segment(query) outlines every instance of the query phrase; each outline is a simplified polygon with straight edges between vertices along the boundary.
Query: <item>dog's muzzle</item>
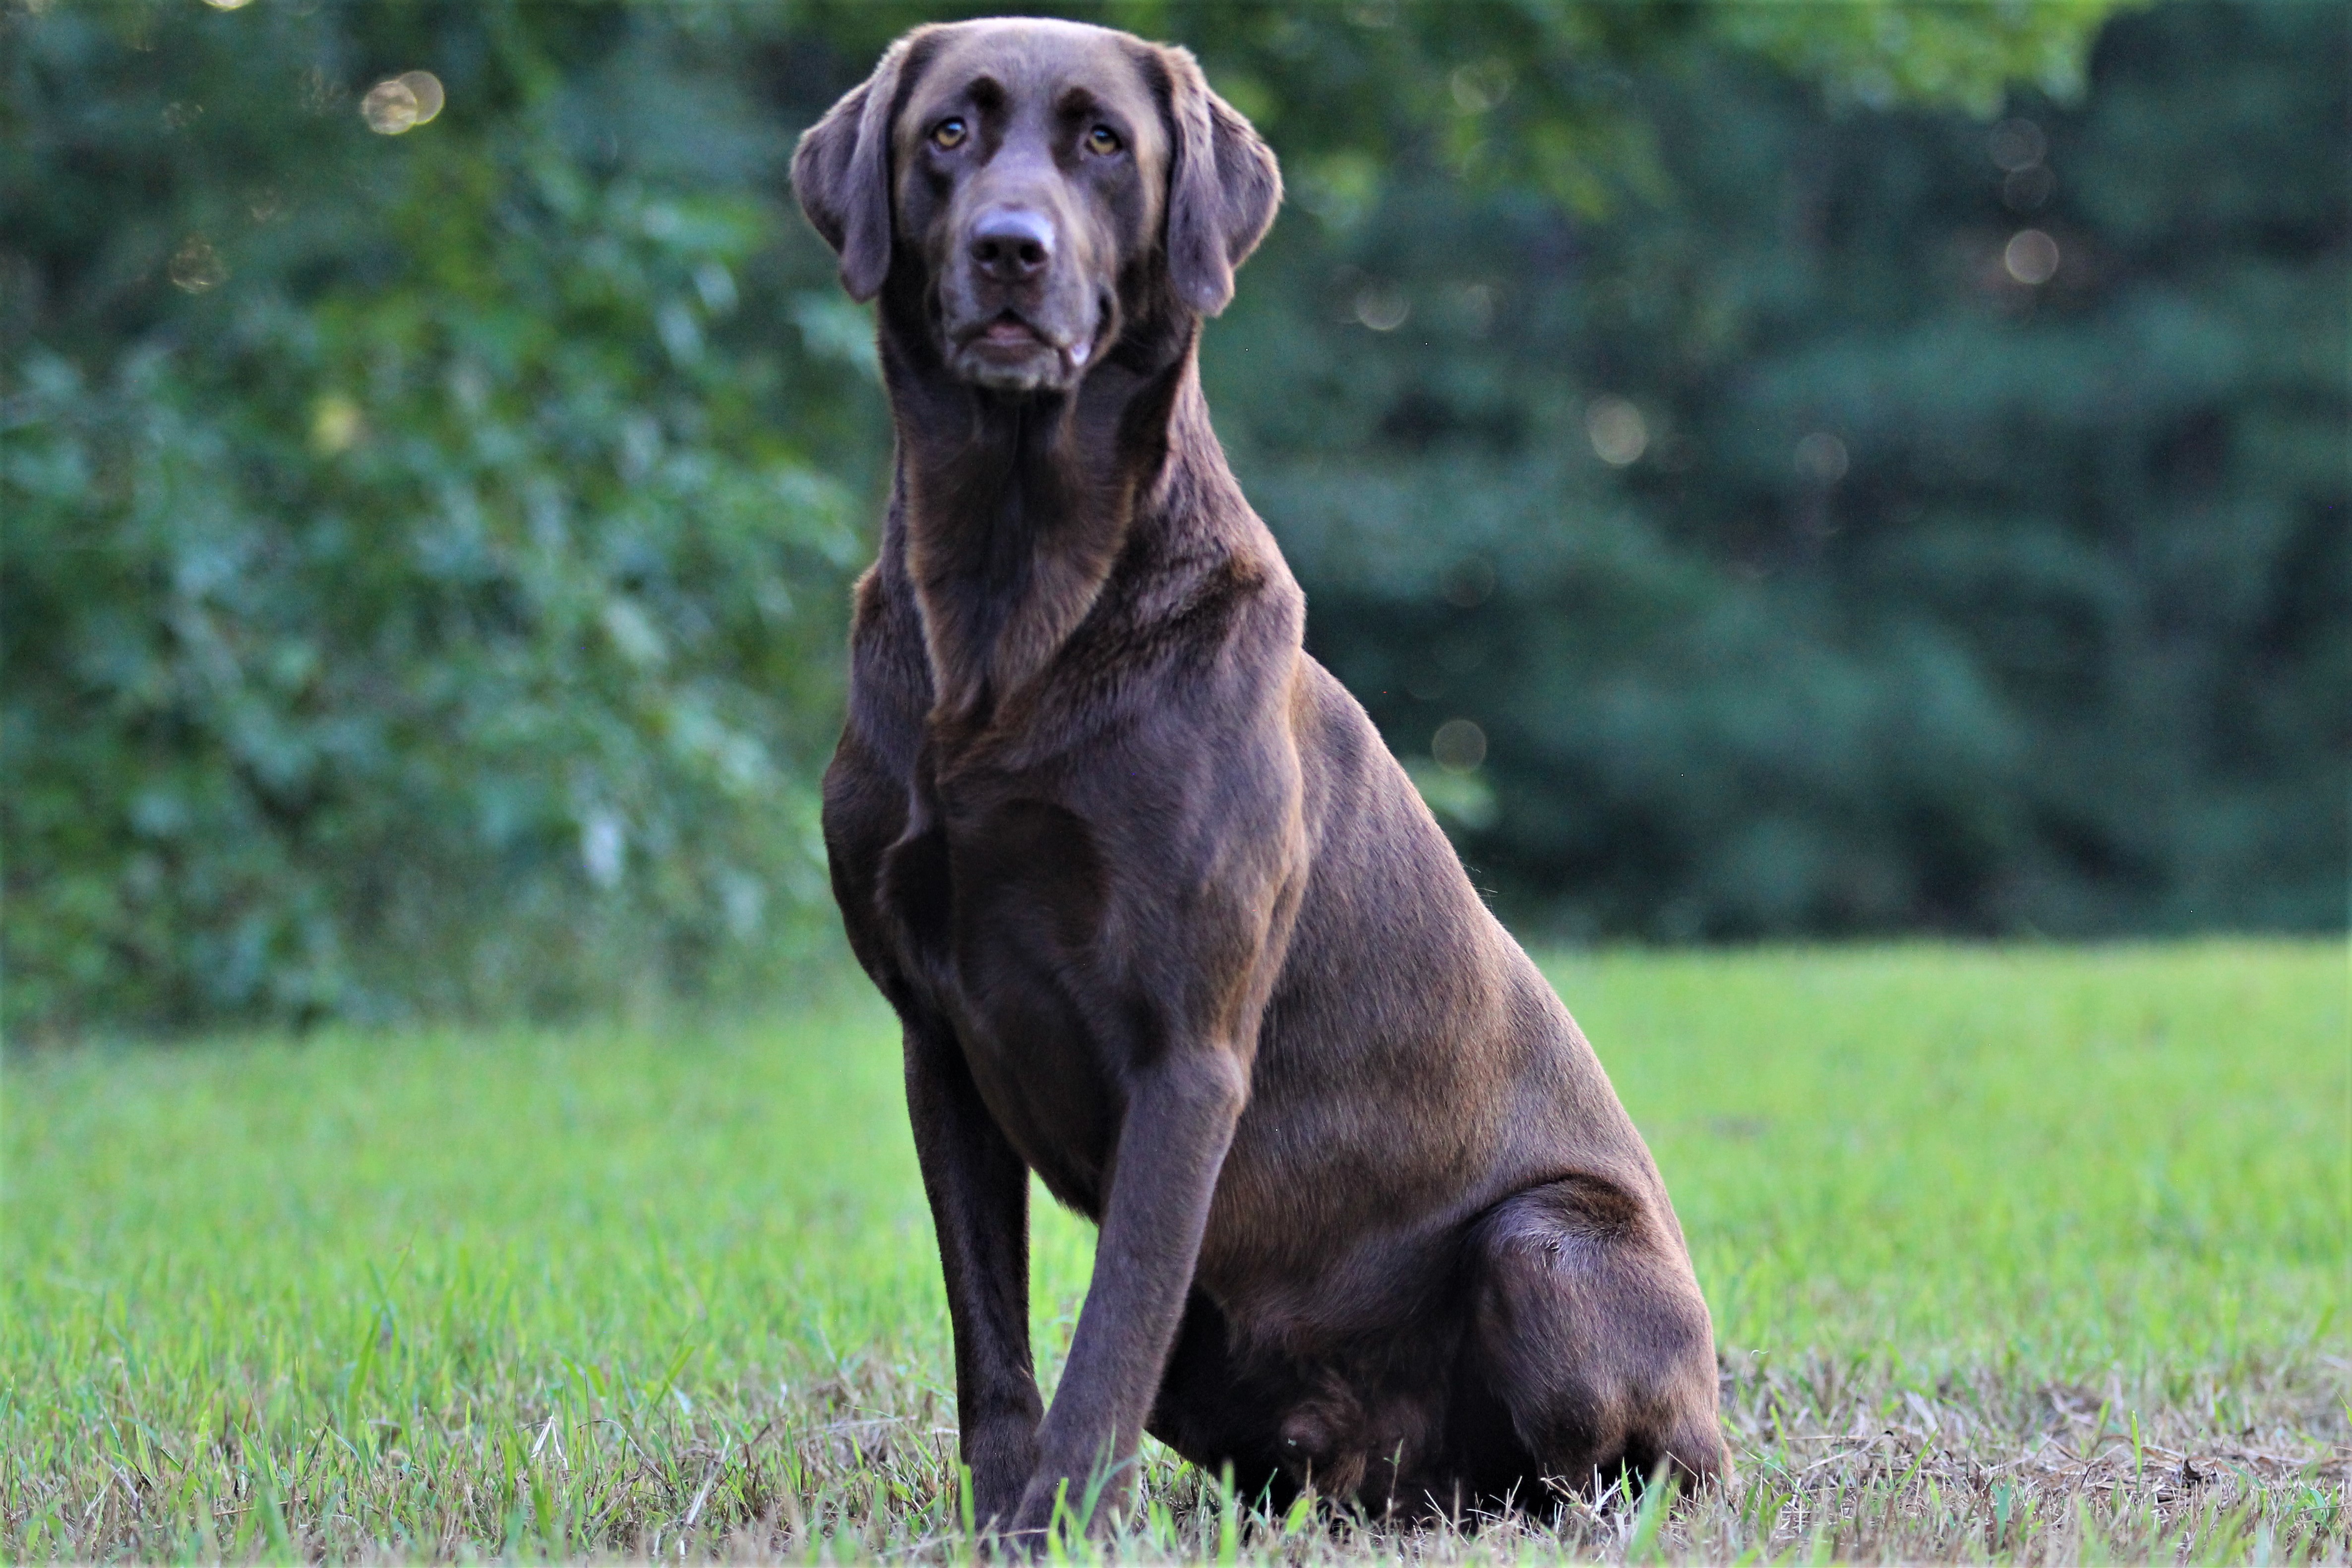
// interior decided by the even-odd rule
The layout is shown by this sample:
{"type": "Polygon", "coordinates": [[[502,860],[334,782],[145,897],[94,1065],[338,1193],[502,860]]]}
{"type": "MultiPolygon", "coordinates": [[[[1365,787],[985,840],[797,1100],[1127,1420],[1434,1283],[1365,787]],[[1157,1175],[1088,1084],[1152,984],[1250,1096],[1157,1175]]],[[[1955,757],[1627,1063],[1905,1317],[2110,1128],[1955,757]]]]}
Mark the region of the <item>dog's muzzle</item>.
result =
{"type": "Polygon", "coordinates": [[[1099,312],[1066,228],[1034,205],[1000,202],[982,207],[969,218],[942,282],[941,301],[949,366],[961,379],[992,390],[1013,392],[1066,390],[1076,383],[1095,357],[1099,312]]]}

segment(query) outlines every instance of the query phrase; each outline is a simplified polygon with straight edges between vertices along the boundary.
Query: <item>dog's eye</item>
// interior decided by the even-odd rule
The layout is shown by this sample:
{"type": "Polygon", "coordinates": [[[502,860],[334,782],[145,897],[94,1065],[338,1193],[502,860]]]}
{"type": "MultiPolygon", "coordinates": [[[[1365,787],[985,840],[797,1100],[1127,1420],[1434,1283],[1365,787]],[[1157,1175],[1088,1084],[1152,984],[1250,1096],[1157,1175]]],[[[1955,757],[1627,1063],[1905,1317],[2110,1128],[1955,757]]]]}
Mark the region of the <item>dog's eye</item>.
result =
{"type": "Polygon", "coordinates": [[[933,129],[930,139],[935,146],[943,151],[953,149],[966,139],[968,132],[966,122],[960,117],[946,119],[933,129]]]}
{"type": "Polygon", "coordinates": [[[1118,134],[1106,125],[1097,125],[1088,133],[1085,143],[1088,151],[1100,156],[1108,156],[1118,152],[1123,145],[1118,134]]]}

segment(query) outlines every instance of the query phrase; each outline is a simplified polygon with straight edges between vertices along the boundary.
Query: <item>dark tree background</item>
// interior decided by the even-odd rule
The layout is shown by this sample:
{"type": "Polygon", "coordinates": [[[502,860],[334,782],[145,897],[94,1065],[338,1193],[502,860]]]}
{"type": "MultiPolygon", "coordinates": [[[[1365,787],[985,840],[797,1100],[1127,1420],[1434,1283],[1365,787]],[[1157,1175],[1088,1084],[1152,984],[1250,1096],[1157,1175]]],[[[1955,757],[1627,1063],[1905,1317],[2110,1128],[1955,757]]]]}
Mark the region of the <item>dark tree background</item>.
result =
{"type": "MultiPolygon", "coordinates": [[[[2352,722],[2352,538],[2347,507],[2347,29],[2332,3],[1984,5],[1654,4],[1258,5],[1230,1],[1076,10],[1189,45],[1283,154],[1293,199],[1204,350],[1210,395],[1238,469],[1309,588],[1311,644],[1367,704],[1500,905],[1534,936],[1675,940],[1923,931],[2061,936],[2343,926],[2352,722]]],[[[833,941],[811,787],[837,724],[844,588],[868,552],[887,438],[866,332],[784,186],[791,138],[922,12],[902,5],[616,6],[160,0],[103,7],[19,5],[0,16],[0,810],[5,1019],[12,1032],[607,1006],[635,994],[751,996],[833,941]],[[361,112],[374,83],[420,69],[446,89],[431,121],[381,135],[361,112]]]]}

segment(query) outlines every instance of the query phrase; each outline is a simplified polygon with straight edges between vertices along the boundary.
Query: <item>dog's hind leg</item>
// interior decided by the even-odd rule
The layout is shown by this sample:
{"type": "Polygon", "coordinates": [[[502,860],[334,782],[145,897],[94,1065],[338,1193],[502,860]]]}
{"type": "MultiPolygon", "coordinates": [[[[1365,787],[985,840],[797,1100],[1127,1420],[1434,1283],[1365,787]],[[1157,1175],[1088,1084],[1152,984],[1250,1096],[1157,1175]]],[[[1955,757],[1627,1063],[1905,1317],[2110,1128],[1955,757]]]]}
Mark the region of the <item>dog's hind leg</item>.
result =
{"type": "Polygon", "coordinates": [[[1296,1391],[1276,1379],[1246,1374],[1234,1354],[1224,1314],[1198,1287],[1191,1291],[1146,1429],[1214,1479],[1230,1467],[1235,1496],[1251,1504],[1263,1498],[1273,1508],[1288,1507],[1299,1489],[1284,1469],[1280,1421],[1296,1391]]]}
{"type": "Polygon", "coordinates": [[[1586,1492],[1628,1470],[1638,1483],[1664,1463],[1688,1487],[1728,1473],[1728,1458],[1717,1422],[1717,1372],[1708,1315],[1671,1218],[1610,1180],[1572,1176],[1517,1194],[1481,1217],[1471,1237],[1474,1286],[1471,1359],[1486,1386],[1507,1412],[1514,1433],[1538,1477],[1586,1492]]]}

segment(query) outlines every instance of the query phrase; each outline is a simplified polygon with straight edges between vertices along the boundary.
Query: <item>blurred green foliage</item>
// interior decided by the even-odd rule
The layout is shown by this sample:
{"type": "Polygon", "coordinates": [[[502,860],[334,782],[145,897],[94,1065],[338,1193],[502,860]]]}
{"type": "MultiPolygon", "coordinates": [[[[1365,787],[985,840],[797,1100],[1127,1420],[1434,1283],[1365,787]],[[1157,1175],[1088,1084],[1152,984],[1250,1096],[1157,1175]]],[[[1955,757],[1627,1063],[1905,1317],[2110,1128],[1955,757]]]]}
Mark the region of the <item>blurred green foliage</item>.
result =
{"type": "Polygon", "coordinates": [[[797,301],[826,321],[825,268],[778,244],[784,125],[730,81],[732,37],[688,13],[644,22],[555,7],[209,11],[196,5],[18,16],[9,53],[10,389],[6,417],[6,929],[10,1016],[47,1023],[567,1006],[742,979],[802,938],[824,895],[812,787],[837,705],[841,586],[864,552],[858,528],[880,409],[844,332],[777,330],[797,301]],[[447,82],[447,111],[399,140],[370,133],[348,88],[427,61],[447,82]]]}
{"type": "MultiPolygon", "coordinates": [[[[1666,937],[1919,927],[2063,932],[2342,923],[2352,653],[2344,510],[2346,51],[2332,7],[1733,4],[1283,6],[1168,0],[1077,12],[1188,44],[1283,153],[1295,199],[1205,350],[1220,431],[1310,590],[1312,643],[1367,703],[1504,902],[1558,931],[1666,937]]],[[[0,624],[5,1016],[13,1030],[183,1025],[222,1017],[539,1011],[759,987],[829,927],[812,789],[838,714],[844,587],[868,550],[888,444],[866,333],[785,188],[790,139],[924,10],[902,5],[629,6],[152,3],[21,6],[0,16],[0,624]],[[372,133],[357,108],[372,83],[425,68],[447,89],[440,116],[397,137],[372,133]]]]}
{"type": "Polygon", "coordinates": [[[1279,225],[1230,319],[1209,337],[1211,395],[1244,478],[1310,590],[1310,643],[1370,706],[1400,753],[1431,755],[1440,726],[1465,719],[1485,732],[1485,765],[1443,795],[1471,862],[1518,915],[1563,936],[1677,939],[1921,928],[1966,933],[2341,927],[2347,902],[2346,766],[2352,744],[2352,551],[2347,504],[2347,38],[2339,8],[2288,4],[2127,11],[2104,31],[2079,102],[2019,89],[1996,122],[1920,110],[1824,111],[1815,92],[1712,46],[1661,61],[1628,85],[1631,122],[1651,128],[1658,189],[1587,222],[1516,184],[1465,184],[1438,160],[1392,165],[1376,199],[1279,225]]]}

